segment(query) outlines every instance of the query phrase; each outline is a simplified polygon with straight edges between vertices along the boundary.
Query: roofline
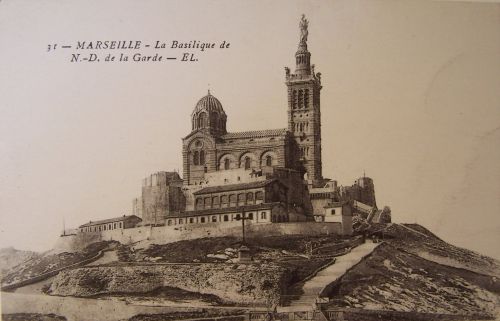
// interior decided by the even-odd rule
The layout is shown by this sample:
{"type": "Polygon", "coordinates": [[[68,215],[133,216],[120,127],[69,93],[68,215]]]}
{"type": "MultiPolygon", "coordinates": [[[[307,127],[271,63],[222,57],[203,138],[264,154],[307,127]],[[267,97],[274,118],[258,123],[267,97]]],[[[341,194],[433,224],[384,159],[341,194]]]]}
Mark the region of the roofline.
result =
{"type": "Polygon", "coordinates": [[[82,225],[79,226],[79,228],[103,224],[117,222],[122,221],[129,218],[137,218],[142,221],[142,218],[139,217],[135,215],[123,215],[123,216],[107,219],[96,221],[91,221],[82,225]]]}
{"type": "Polygon", "coordinates": [[[166,215],[165,219],[178,218],[183,218],[197,216],[201,216],[218,214],[233,213],[238,213],[243,211],[247,212],[248,211],[252,211],[264,209],[271,209],[276,206],[279,205],[285,206],[280,202],[273,202],[271,203],[267,203],[248,205],[232,207],[211,209],[196,210],[192,211],[187,211],[177,215],[167,216],[166,215]]]}
{"type": "Polygon", "coordinates": [[[261,132],[272,131],[283,131],[283,133],[279,133],[266,135],[258,135],[254,136],[259,138],[264,137],[276,137],[285,136],[289,134],[289,130],[286,128],[277,128],[273,129],[269,129],[255,130],[236,132],[229,132],[223,135],[221,135],[221,138],[226,139],[235,139],[233,138],[225,138],[224,136],[230,135],[233,134],[249,134],[261,132]]]}
{"type": "Polygon", "coordinates": [[[201,195],[217,193],[235,191],[247,189],[260,188],[264,187],[274,182],[278,182],[285,187],[287,187],[276,178],[270,178],[272,179],[268,179],[261,181],[250,182],[244,183],[234,184],[224,185],[208,186],[201,189],[193,193],[193,195],[201,195]],[[221,191],[208,192],[202,193],[203,190],[208,188],[212,188],[212,187],[216,188],[219,187],[223,187],[228,188],[230,189],[225,189],[221,191]],[[255,183],[263,183],[263,185],[262,186],[246,188],[245,185],[253,184],[257,184],[255,183]],[[236,186],[240,186],[239,188],[235,188],[236,186]]]}

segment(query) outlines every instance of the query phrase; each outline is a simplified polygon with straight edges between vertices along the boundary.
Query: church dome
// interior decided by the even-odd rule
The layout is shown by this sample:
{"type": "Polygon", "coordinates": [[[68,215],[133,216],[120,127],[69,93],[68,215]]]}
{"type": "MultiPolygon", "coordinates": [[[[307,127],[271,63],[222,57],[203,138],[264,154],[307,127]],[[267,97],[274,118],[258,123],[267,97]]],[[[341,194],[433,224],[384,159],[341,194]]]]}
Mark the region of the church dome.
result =
{"type": "Polygon", "coordinates": [[[198,101],[194,110],[192,114],[192,130],[208,129],[211,133],[217,135],[221,135],[226,134],[226,123],[227,117],[222,107],[222,105],[218,99],[210,94],[210,91],[207,92],[209,93],[198,101]]]}
{"type": "Polygon", "coordinates": [[[206,111],[210,112],[214,111],[221,114],[225,114],[222,105],[218,99],[212,95],[211,94],[208,90],[208,94],[200,99],[197,103],[195,108],[193,112],[193,114],[198,113],[202,111],[206,111]]]}

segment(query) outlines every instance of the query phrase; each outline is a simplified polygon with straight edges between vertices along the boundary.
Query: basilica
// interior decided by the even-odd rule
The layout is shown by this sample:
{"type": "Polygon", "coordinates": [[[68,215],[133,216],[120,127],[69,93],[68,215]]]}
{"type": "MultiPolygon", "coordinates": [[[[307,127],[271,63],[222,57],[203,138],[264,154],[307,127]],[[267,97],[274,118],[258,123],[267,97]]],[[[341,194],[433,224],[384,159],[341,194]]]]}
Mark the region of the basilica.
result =
{"type": "MultiPolygon", "coordinates": [[[[142,220],[136,226],[171,226],[200,225],[212,223],[222,224],[244,219],[254,224],[268,223],[315,222],[328,222],[340,224],[345,235],[352,231],[352,211],[365,211],[367,215],[373,215],[377,209],[375,199],[373,182],[370,178],[362,177],[351,186],[338,188],[336,181],[324,178],[322,171],[321,134],[321,73],[315,71],[308,48],[308,20],[301,16],[299,41],[295,56],[295,69],[285,68],[288,127],[284,128],[239,132],[228,132],[226,124],[229,118],[220,101],[209,92],[196,103],[191,115],[191,131],[182,140],[183,173],[162,171],[146,177],[142,183],[141,196],[133,200],[132,216],[142,220]]],[[[114,222],[106,221],[107,227],[122,226],[123,216],[114,222]]],[[[81,226],[80,231],[88,231],[88,226],[81,226]]],[[[94,222],[94,231],[100,223],[94,222]]]]}

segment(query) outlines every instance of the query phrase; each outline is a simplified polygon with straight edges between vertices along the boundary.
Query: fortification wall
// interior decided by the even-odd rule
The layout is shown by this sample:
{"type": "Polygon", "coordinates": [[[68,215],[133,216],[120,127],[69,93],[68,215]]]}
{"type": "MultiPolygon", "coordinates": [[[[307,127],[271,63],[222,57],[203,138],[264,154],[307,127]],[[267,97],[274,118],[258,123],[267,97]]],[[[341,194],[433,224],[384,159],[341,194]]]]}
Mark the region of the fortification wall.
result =
{"type": "MultiPolygon", "coordinates": [[[[107,240],[112,240],[117,241],[123,244],[129,244],[144,241],[148,241],[155,244],[164,244],[178,241],[209,237],[234,236],[240,237],[242,233],[241,221],[233,221],[222,224],[218,223],[192,224],[172,226],[162,226],[158,227],[144,226],[128,229],[110,230],[98,232],[79,233],[76,235],[61,237],[56,245],[56,250],[72,252],[81,250],[91,243],[107,240]]],[[[288,235],[298,234],[305,235],[314,235],[343,234],[342,223],[294,222],[289,222],[287,223],[265,223],[255,224],[249,223],[245,225],[245,233],[249,237],[288,235]]]]}

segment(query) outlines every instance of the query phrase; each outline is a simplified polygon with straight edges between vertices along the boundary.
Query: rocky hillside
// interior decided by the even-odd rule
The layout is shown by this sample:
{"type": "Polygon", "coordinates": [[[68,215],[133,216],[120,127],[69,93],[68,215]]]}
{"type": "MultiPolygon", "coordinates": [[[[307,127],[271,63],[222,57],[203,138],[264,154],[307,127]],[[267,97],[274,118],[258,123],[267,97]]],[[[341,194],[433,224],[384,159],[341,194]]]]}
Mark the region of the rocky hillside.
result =
{"type": "Polygon", "coordinates": [[[500,283],[497,276],[500,266],[498,261],[446,243],[421,226],[415,225],[406,226],[391,224],[374,234],[380,237],[384,236],[386,242],[380,246],[368,257],[348,271],[341,279],[334,283],[323,293],[330,298],[329,308],[339,307],[369,310],[404,311],[414,313],[425,312],[460,315],[482,318],[497,316],[500,302],[500,283]]]}
{"type": "Polygon", "coordinates": [[[5,252],[5,257],[10,262],[22,260],[19,264],[12,266],[4,271],[1,281],[2,286],[19,282],[62,268],[66,267],[93,257],[98,254],[101,250],[111,247],[116,246],[118,242],[99,242],[90,245],[81,252],[77,252],[73,253],[65,252],[55,254],[49,251],[41,254],[30,254],[24,255],[27,259],[21,260],[22,255],[18,255],[16,250],[5,252]]]}
{"type": "Polygon", "coordinates": [[[32,259],[34,259],[40,255],[36,252],[28,251],[18,250],[11,247],[7,247],[9,248],[4,248],[0,249],[0,275],[5,275],[8,271],[26,261],[32,259]]]}
{"type": "Polygon", "coordinates": [[[270,264],[222,264],[202,263],[200,264],[140,264],[117,266],[107,266],[89,267],[73,269],[62,272],[55,278],[49,290],[49,294],[67,296],[90,297],[100,295],[143,294],[163,288],[171,288],[214,296],[220,299],[220,303],[245,305],[250,304],[257,304],[264,305],[270,302],[279,302],[281,290],[288,282],[288,275],[281,266],[270,264]]]}
{"type": "Polygon", "coordinates": [[[279,302],[282,294],[286,293],[290,287],[308,276],[320,267],[331,262],[333,257],[343,253],[351,244],[354,239],[343,239],[337,236],[312,237],[296,235],[265,237],[247,240],[247,245],[253,258],[253,264],[239,264],[237,260],[241,239],[233,237],[210,238],[176,242],[162,245],[152,245],[146,248],[140,248],[135,245],[120,245],[115,249],[114,261],[109,259],[111,255],[88,266],[61,272],[52,283],[49,293],[54,295],[87,297],[96,295],[113,296],[125,295],[139,297],[149,296],[153,293],[164,295],[168,299],[175,299],[179,296],[196,299],[196,292],[207,296],[197,298],[225,304],[237,304],[266,305],[279,302]],[[316,254],[310,258],[311,250],[316,254]]]}
{"type": "Polygon", "coordinates": [[[384,229],[384,235],[389,238],[392,245],[399,249],[408,251],[425,259],[446,265],[469,270],[479,273],[500,277],[500,262],[494,259],[469,250],[452,245],[442,240],[424,227],[417,224],[391,224],[384,229]]]}

